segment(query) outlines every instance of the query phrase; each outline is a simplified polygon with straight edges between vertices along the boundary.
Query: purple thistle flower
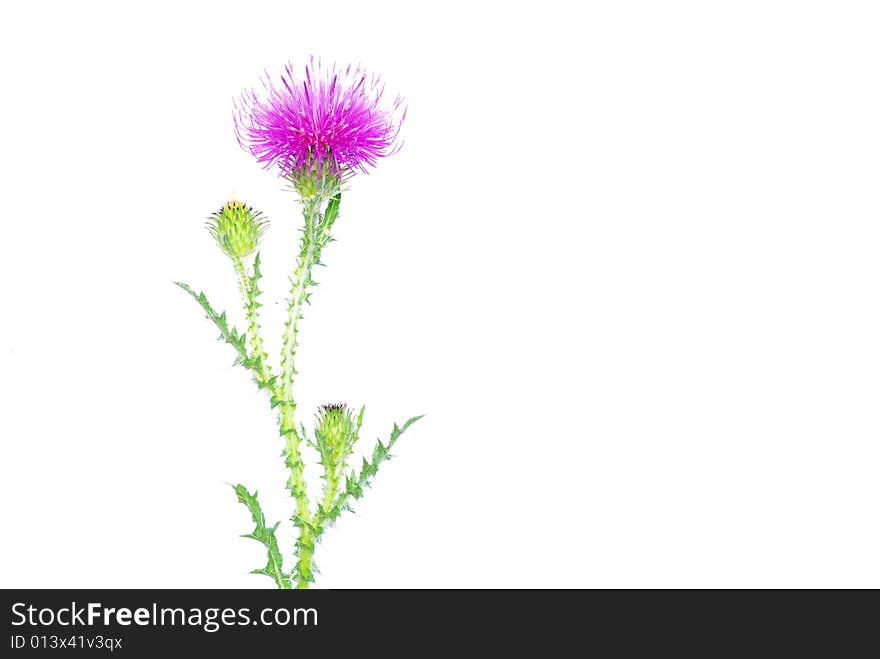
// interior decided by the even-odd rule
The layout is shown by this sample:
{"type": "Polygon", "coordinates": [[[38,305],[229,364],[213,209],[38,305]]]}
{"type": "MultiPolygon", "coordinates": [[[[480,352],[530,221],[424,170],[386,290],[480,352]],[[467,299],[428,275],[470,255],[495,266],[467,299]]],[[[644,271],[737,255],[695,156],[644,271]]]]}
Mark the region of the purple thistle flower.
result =
{"type": "Polygon", "coordinates": [[[304,69],[304,78],[298,78],[290,63],[286,66],[277,85],[266,74],[263,84],[265,93],[260,97],[254,91],[244,93],[235,107],[235,129],[239,144],[267,168],[278,165],[285,176],[316,170],[320,176],[327,165],[335,176],[347,171],[365,172],[381,158],[393,154],[399,149],[398,134],[405,115],[405,106],[399,96],[389,105],[382,105],[384,86],[378,77],[351,66],[338,70],[335,65],[324,68],[319,59],[312,57],[304,69]]]}

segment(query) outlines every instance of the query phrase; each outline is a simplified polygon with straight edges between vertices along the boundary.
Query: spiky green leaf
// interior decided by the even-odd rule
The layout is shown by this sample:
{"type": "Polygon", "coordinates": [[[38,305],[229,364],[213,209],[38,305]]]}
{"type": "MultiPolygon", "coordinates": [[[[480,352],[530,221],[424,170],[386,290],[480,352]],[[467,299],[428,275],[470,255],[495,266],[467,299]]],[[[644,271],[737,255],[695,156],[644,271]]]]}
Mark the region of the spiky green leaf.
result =
{"type": "Polygon", "coordinates": [[[240,365],[253,372],[255,382],[260,389],[266,389],[272,393],[277,378],[262,368],[261,360],[252,358],[247,349],[247,337],[230,324],[225,312],[218,313],[212,306],[203,292],[196,293],[190,286],[182,282],[173,282],[189,294],[202,308],[208,317],[220,331],[219,339],[231,345],[236,351],[236,365],[240,365]]]}
{"type": "Polygon", "coordinates": [[[328,227],[332,226],[338,216],[340,203],[341,199],[341,195],[337,194],[328,202],[324,215],[324,225],[328,227]]]}
{"type": "Polygon", "coordinates": [[[264,545],[267,551],[267,563],[264,568],[252,570],[254,574],[263,574],[272,578],[279,589],[291,589],[290,577],[283,571],[283,560],[278,545],[275,533],[279,523],[271,527],[266,526],[265,517],[258,502],[256,490],[252,495],[242,484],[233,487],[240,502],[248,508],[255,526],[252,532],[243,536],[257,541],[264,545]]]}

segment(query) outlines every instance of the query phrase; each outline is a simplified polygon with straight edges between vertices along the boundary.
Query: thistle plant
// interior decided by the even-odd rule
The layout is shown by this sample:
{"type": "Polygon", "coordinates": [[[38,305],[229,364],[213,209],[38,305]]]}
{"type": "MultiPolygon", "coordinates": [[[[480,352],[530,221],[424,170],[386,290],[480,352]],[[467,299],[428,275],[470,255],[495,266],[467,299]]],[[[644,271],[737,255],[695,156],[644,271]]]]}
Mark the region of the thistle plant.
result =
{"type": "Polygon", "coordinates": [[[363,423],[364,408],[354,409],[342,403],[324,404],[315,414],[312,435],[299,420],[296,395],[298,335],[305,308],[316,284],[312,275],[332,237],[343,193],[354,176],[367,173],[379,160],[399,150],[398,133],[406,113],[400,98],[386,104],[381,81],[357,67],[326,67],[312,57],[300,77],[289,64],[276,82],[267,78],[260,93],[246,91],[234,106],[235,132],[240,145],[267,169],[275,169],[297,195],[302,215],[300,246],[294,263],[278,368],[274,369],[264,348],[260,318],[261,276],[259,246],[269,224],[261,212],[236,199],[226,203],[207,220],[208,231],[232,263],[241,298],[246,330],[238,330],[224,312],[217,312],[204,294],[183,283],[176,283],[198,303],[220,332],[220,339],[234,348],[237,364],[250,371],[256,386],[265,393],[270,407],[276,413],[283,446],[282,457],[289,473],[286,486],[292,499],[290,519],[297,535],[291,561],[286,561],[275,535],[280,523],[268,526],[256,492],[240,484],[233,486],[239,501],[247,507],[255,527],[247,536],[263,544],[267,554],[266,566],[252,571],[272,578],[279,589],[306,588],[315,581],[315,546],[329,527],[363,495],[401,435],[420,415],[394,426],[385,444],[379,438],[368,457],[357,466],[353,458],[363,423]],[[322,487],[316,501],[310,501],[304,468],[308,459],[314,459],[322,469],[322,487]]]}

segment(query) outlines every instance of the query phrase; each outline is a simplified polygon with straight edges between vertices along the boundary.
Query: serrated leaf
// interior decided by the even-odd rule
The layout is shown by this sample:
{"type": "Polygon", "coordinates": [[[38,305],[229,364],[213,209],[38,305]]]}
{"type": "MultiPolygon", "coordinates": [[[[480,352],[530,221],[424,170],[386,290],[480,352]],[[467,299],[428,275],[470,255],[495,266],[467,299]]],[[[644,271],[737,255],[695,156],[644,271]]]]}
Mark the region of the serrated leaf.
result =
{"type": "Polygon", "coordinates": [[[386,458],[388,451],[386,447],[382,444],[381,440],[377,440],[377,443],[374,449],[372,457],[372,464],[377,466],[386,458]]]}
{"type": "Polygon", "coordinates": [[[181,282],[173,282],[189,294],[202,308],[208,317],[221,332],[220,339],[232,346],[236,351],[236,364],[241,365],[254,372],[254,378],[258,387],[267,389],[271,392],[274,385],[274,379],[266,376],[262,373],[258,362],[251,358],[247,351],[246,342],[246,336],[238,331],[234,326],[230,326],[225,311],[221,313],[216,312],[203,292],[197,294],[188,284],[181,282]]]}
{"type": "Polygon", "coordinates": [[[332,226],[338,216],[340,203],[341,199],[341,195],[338,194],[329,200],[324,215],[324,224],[328,227],[332,226]]]}
{"type": "Polygon", "coordinates": [[[252,495],[242,484],[233,487],[240,502],[248,508],[255,526],[252,532],[243,536],[258,541],[266,547],[267,553],[267,565],[263,568],[253,570],[252,573],[263,574],[272,577],[279,589],[291,589],[290,577],[283,570],[283,559],[279,550],[275,533],[279,525],[278,523],[271,527],[266,526],[265,517],[258,502],[256,490],[252,495]]]}

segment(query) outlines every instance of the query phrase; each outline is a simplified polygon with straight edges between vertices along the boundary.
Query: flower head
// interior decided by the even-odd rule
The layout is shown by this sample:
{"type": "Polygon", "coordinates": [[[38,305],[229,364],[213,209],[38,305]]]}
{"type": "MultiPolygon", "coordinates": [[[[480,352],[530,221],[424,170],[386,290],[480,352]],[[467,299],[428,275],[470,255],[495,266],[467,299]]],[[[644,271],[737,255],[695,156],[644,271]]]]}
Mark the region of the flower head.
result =
{"type": "Polygon", "coordinates": [[[311,58],[299,76],[289,63],[276,82],[266,77],[262,95],[253,91],[243,94],[235,109],[235,126],[239,143],[266,167],[279,166],[284,177],[316,172],[320,175],[329,170],[334,176],[346,171],[366,172],[380,158],[393,154],[399,147],[397,142],[400,126],[406,114],[400,96],[390,103],[383,103],[384,86],[377,76],[370,75],[358,67],[324,67],[317,58],[311,58]]]}
{"type": "Polygon", "coordinates": [[[255,211],[249,206],[239,201],[233,200],[225,204],[208,219],[207,228],[223,252],[233,259],[240,259],[245,258],[255,251],[263,234],[269,223],[259,211],[255,211]]]}

